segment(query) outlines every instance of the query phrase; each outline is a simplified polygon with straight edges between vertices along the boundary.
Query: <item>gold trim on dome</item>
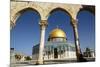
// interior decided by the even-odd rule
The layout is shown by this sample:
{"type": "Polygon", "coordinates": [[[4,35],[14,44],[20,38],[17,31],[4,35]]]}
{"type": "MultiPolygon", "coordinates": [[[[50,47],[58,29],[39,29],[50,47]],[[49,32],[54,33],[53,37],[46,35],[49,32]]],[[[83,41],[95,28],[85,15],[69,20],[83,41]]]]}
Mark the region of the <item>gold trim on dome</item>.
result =
{"type": "Polygon", "coordinates": [[[66,38],[66,33],[62,30],[57,28],[55,29],[51,32],[49,37],[52,38],[57,37],[61,37],[66,38]]]}

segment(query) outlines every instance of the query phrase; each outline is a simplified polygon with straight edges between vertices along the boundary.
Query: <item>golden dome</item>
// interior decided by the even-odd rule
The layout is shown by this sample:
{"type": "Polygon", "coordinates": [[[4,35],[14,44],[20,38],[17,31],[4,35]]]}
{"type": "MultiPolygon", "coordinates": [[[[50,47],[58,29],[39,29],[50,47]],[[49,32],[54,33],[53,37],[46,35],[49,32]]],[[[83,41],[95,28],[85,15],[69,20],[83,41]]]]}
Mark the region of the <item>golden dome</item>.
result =
{"type": "Polygon", "coordinates": [[[57,28],[53,30],[50,34],[49,38],[53,38],[58,37],[66,38],[66,33],[62,30],[57,28]]]}

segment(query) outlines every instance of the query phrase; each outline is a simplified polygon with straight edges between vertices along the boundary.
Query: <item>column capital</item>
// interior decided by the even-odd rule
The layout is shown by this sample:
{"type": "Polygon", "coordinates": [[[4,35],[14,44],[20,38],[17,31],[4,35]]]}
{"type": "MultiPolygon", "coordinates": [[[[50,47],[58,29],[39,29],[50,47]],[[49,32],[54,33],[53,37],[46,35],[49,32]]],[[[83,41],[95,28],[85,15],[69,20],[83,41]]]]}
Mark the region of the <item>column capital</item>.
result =
{"type": "Polygon", "coordinates": [[[42,29],[46,27],[48,25],[47,20],[41,20],[39,23],[39,24],[41,28],[42,29]]]}
{"type": "Polygon", "coordinates": [[[12,27],[13,29],[16,24],[12,22],[10,22],[10,29],[11,31],[12,27]]]}
{"type": "Polygon", "coordinates": [[[73,19],[72,17],[71,22],[72,26],[75,27],[76,27],[78,23],[78,19],[73,19]]]}

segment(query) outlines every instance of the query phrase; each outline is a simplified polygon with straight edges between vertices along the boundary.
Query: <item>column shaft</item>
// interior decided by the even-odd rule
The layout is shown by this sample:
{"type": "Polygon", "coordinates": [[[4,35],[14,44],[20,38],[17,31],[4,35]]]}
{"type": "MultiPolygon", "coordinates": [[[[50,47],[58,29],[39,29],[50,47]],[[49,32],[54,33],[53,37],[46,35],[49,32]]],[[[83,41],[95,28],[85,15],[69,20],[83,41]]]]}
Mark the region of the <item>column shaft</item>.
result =
{"type": "Polygon", "coordinates": [[[79,38],[77,26],[77,20],[73,19],[72,18],[71,23],[73,27],[74,37],[76,50],[77,61],[81,60],[80,59],[81,50],[80,49],[80,45],[79,38]]]}
{"type": "Polygon", "coordinates": [[[39,53],[38,64],[43,64],[43,59],[44,49],[45,37],[45,31],[47,24],[46,20],[42,20],[39,24],[40,24],[40,29],[41,27],[40,31],[41,35],[40,33],[40,40],[39,53]]]}

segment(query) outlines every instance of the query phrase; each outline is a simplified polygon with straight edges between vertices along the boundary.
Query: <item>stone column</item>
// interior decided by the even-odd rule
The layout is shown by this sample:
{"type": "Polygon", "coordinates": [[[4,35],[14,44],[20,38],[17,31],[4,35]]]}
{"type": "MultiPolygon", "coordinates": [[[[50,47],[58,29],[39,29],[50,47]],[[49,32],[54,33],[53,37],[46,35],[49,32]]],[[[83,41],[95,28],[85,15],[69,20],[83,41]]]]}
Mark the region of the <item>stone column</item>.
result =
{"type": "Polygon", "coordinates": [[[40,28],[40,34],[41,32],[40,36],[40,40],[39,53],[38,64],[43,64],[43,56],[44,52],[43,54],[44,49],[45,37],[45,31],[47,24],[47,20],[41,20],[40,24],[39,22],[40,28]]]}
{"type": "Polygon", "coordinates": [[[78,21],[77,20],[72,18],[71,21],[71,23],[73,27],[74,37],[76,50],[77,61],[81,60],[79,59],[80,57],[81,52],[80,47],[79,37],[78,32],[77,25],[78,21]]]}
{"type": "Polygon", "coordinates": [[[68,56],[70,59],[70,51],[71,53],[70,49],[70,45],[68,45],[68,56]]]}

